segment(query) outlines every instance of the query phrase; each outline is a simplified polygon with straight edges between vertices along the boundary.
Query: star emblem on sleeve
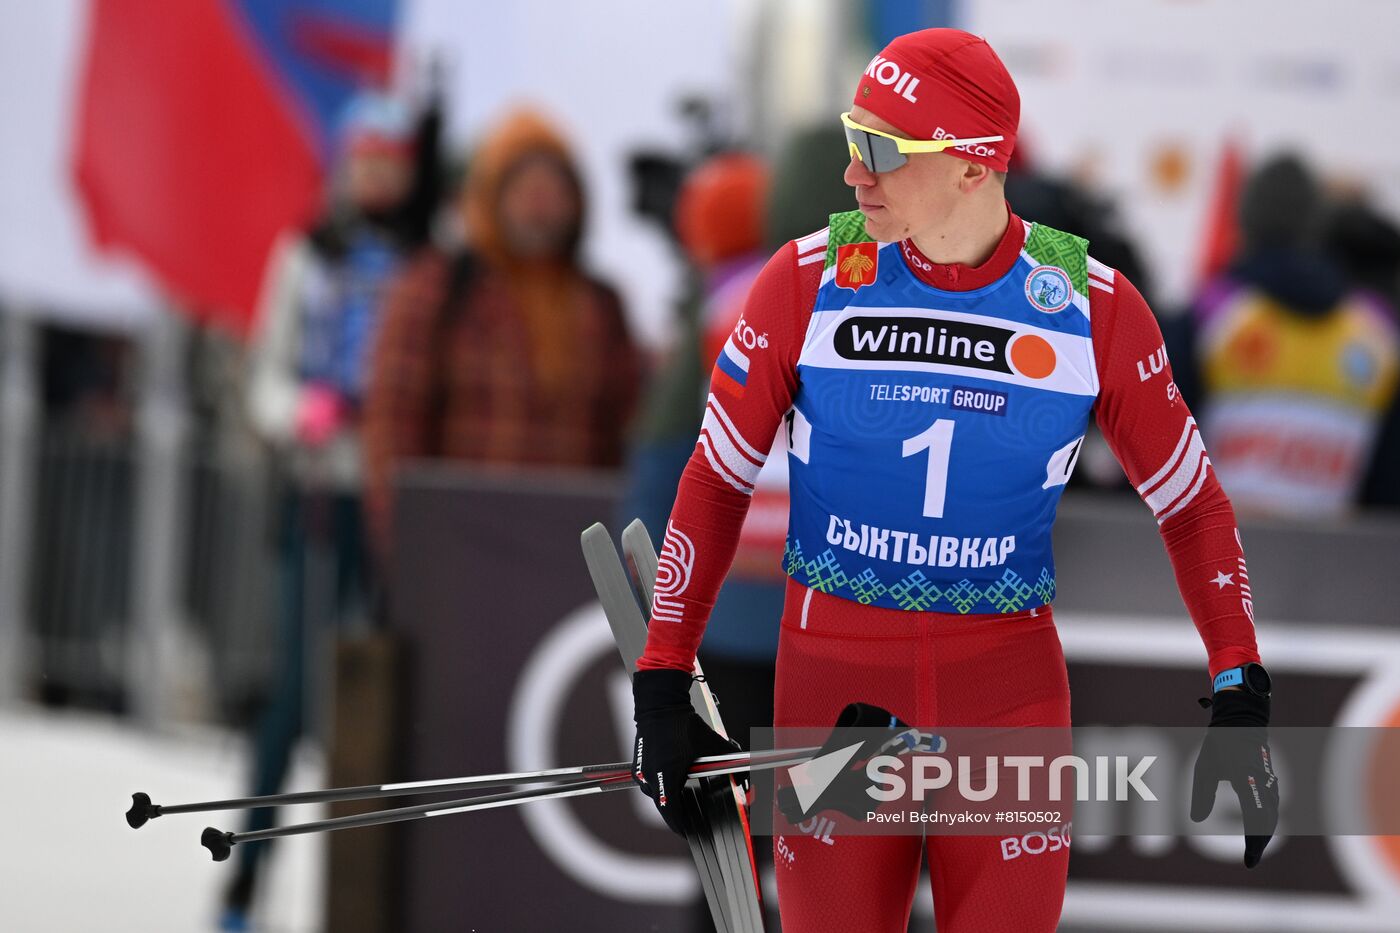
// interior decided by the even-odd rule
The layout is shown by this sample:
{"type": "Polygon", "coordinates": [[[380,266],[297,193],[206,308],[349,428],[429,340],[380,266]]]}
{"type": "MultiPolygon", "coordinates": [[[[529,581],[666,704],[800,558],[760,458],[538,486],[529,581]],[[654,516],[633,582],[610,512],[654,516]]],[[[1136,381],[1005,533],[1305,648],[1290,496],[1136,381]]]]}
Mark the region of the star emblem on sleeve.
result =
{"type": "Polygon", "coordinates": [[[1217,585],[1218,589],[1222,590],[1227,586],[1234,585],[1233,574],[1227,574],[1218,570],[1216,577],[1211,582],[1217,585]]]}

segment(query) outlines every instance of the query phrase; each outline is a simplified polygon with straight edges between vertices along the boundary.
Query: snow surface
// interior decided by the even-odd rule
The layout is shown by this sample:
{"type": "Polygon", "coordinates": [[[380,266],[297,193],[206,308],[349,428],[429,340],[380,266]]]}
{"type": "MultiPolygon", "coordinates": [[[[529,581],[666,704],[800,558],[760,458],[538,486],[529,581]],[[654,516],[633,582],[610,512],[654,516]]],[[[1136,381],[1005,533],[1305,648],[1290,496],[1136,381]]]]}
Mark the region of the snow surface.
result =
{"type": "MultiPolygon", "coordinates": [[[[204,826],[241,829],[242,813],[201,813],[160,817],[134,832],[123,819],[134,791],[146,791],[156,803],[170,804],[243,795],[250,766],[248,740],[232,732],[208,730],[162,733],[142,731],[116,718],[22,708],[0,709],[0,791],[7,808],[0,826],[0,931],[12,933],[105,933],[171,931],[198,933],[215,930],[222,888],[232,876],[238,850],[228,862],[214,863],[198,842],[204,826]]],[[[270,933],[302,933],[320,928],[324,840],[310,836],[279,840],[268,859],[253,929],[270,933]]],[[[320,756],[304,746],[295,759],[288,791],[322,787],[320,756]]],[[[323,807],[311,806],[279,810],[280,822],[323,818],[323,807]]]]}

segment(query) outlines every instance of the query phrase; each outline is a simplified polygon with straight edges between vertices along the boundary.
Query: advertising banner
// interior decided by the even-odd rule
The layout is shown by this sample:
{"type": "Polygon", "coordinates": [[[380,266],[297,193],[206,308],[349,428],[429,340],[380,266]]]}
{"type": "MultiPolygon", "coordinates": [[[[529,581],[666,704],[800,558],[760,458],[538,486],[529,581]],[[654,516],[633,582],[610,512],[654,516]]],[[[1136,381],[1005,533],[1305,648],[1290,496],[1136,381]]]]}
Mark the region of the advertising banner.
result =
{"type": "MultiPolygon", "coordinates": [[[[1064,930],[1377,930],[1400,917],[1400,846],[1393,835],[1316,835],[1322,811],[1367,829],[1356,807],[1374,806],[1394,782],[1387,758],[1339,772],[1311,759],[1342,736],[1400,725],[1400,629],[1363,606],[1396,605],[1379,561],[1400,552],[1400,527],[1380,523],[1324,530],[1244,525],[1259,602],[1259,643],[1275,682],[1273,723],[1297,736],[1275,743],[1282,802],[1278,832],[1257,869],[1243,869],[1238,805],[1223,785],[1210,823],[1193,824],[1184,798],[1152,809],[1119,812],[1088,806],[1074,815],[1064,930]]],[[[416,545],[395,560],[393,625],[409,641],[403,781],[626,760],[633,733],[630,687],[579,551],[579,532],[598,519],[619,528],[611,482],[603,478],[506,478],[432,469],[411,474],[401,491],[398,530],[416,545]]],[[[683,842],[667,830],[644,795],[624,792],[407,825],[400,869],[404,931],[437,930],[446,915],[483,928],[510,928],[527,911],[541,929],[681,929],[703,913],[695,871],[683,842]]],[[[1056,536],[1061,593],[1054,614],[1068,664],[1075,727],[1105,734],[1112,754],[1154,759],[1148,774],[1182,790],[1208,717],[1195,700],[1209,693],[1204,650],[1181,605],[1150,515],[1135,501],[1096,503],[1066,502],[1056,536]]],[[[924,885],[915,900],[913,929],[931,928],[930,898],[924,885]]],[[[775,908],[771,859],[760,858],[770,915],[775,908]]],[[[1011,851],[1037,851],[1037,827],[1026,827],[1011,851]]],[[[722,705],[726,685],[710,679],[722,705]]],[[[758,834],[759,851],[775,843],[758,834]]]]}

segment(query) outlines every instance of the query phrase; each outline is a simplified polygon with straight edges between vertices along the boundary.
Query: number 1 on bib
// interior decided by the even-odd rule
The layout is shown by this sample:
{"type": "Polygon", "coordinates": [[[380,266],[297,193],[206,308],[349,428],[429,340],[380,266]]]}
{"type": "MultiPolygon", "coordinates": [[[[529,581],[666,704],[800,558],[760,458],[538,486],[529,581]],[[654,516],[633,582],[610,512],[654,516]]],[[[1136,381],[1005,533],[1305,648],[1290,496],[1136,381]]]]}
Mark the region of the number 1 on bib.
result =
{"type": "Polygon", "coordinates": [[[951,444],[955,422],[949,419],[938,419],[925,431],[903,442],[903,456],[907,458],[927,449],[929,453],[923,511],[923,516],[933,518],[943,518],[951,444]]]}

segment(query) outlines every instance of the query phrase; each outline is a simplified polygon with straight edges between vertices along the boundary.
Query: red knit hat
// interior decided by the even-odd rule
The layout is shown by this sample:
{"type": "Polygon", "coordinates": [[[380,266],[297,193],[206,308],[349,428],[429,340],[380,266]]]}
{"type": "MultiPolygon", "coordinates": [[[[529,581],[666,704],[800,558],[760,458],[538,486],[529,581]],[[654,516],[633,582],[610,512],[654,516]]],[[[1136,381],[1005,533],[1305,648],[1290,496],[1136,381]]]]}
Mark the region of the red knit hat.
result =
{"type": "Polygon", "coordinates": [[[948,149],[948,153],[1003,171],[1007,169],[1019,124],[1020,102],[1016,87],[1004,64],[984,39],[957,29],[935,28],[898,36],[870,62],[859,82],[853,101],[915,139],[968,138],[1003,135],[1003,141],[948,149]]]}

